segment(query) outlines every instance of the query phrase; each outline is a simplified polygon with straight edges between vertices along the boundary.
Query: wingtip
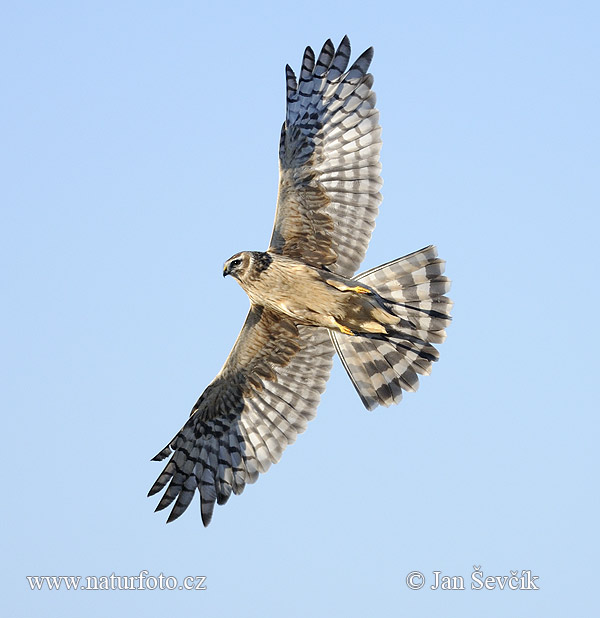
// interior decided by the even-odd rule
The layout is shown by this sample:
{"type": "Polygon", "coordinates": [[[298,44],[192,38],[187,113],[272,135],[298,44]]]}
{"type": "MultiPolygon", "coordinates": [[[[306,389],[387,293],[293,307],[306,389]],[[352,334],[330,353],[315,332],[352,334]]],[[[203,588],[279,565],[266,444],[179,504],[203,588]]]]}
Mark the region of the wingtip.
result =
{"type": "Polygon", "coordinates": [[[350,68],[349,73],[356,71],[360,74],[365,75],[368,71],[374,55],[374,49],[372,46],[367,49],[358,57],[350,68]]]}
{"type": "Polygon", "coordinates": [[[167,446],[154,456],[151,460],[152,461],[161,461],[171,454],[172,450],[169,444],[167,446]]]}
{"type": "Polygon", "coordinates": [[[314,70],[315,66],[315,54],[311,46],[307,46],[304,53],[302,61],[301,68],[300,77],[301,81],[307,80],[314,70]]]}
{"type": "Polygon", "coordinates": [[[203,525],[206,529],[210,523],[212,519],[214,508],[214,502],[209,502],[201,501],[201,517],[203,525]]]}
{"type": "Polygon", "coordinates": [[[178,512],[177,513],[175,509],[173,509],[170,513],[166,521],[167,524],[171,523],[181,516],[182,512],[184,511],[178,512]]]}

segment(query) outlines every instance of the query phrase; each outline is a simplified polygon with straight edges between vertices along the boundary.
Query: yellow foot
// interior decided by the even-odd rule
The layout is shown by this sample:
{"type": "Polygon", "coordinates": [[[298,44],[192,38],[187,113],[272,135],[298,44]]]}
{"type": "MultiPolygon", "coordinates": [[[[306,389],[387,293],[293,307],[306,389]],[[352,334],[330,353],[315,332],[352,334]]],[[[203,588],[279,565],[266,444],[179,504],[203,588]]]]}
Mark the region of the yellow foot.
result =
{"type": "Polygon", "coordinates": [[[354,335],[353,331],[352,331],[348,328],[342,325],[338,325],[339,328],[342,333],[348,335],[354,335]]]}
{"type": "Polygon", "coordinates": [[[360,286],[355,286],[357,287],[351,288],[351,290],[360,294],[368,294],[372,292],[368,289],[360,286]]]}

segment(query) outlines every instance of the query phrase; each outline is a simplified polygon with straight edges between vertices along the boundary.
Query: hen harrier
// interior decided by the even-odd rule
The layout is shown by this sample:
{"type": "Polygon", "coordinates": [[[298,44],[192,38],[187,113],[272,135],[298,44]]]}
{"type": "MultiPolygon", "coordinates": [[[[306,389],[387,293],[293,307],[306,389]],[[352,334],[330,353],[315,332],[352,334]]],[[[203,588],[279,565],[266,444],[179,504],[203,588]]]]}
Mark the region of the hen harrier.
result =
{"type": "Polygon", "coordinates": [[[232,275],[249,295],[251,305],[247,319],[223,368],[197,401],[185,426],[153,460],[171,458],[148,494],[153,495],[169,484],[156,509],[161,511],[175,501],[167,521],[173,521],[187,509],[197,489],[200,495],[202,520],[205,526],[211,521],[215,502],[222,504],[266,472],[315,415],[336,351],[364,405],[369,409],[400,402],[402,391],[416,391],[419,375],[429,374],[438,353],[433,344],[442,342],[450,319],[449,280],[443,276],[444,264],[432,246],[354,276],[365,255],[381,199],[379,154],[381,143],[372,75],[367,72],[374,52],[370,47],[348,68],[351,47],[346,36],[336,50],[329,39],[316,59],[310,46],[305,50],[299,81],[287,65],[287,107],[279,147],[280,172],[279,191],[274,227],[268,251],[245,251],[232,256],[224,265],[223,276],[232,275]]]}

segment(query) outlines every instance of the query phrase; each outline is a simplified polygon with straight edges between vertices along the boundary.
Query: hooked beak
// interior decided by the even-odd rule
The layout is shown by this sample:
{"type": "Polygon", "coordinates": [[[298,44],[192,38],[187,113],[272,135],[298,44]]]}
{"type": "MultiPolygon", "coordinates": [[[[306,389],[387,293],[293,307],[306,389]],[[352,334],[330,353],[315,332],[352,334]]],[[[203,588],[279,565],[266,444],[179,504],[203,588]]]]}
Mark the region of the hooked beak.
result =
{"type": "Polygon", "coordinates": [[[225,277],[230,274],[229,266],[227,265],[225,265],[223,269],[223,277],[225,277]]]}

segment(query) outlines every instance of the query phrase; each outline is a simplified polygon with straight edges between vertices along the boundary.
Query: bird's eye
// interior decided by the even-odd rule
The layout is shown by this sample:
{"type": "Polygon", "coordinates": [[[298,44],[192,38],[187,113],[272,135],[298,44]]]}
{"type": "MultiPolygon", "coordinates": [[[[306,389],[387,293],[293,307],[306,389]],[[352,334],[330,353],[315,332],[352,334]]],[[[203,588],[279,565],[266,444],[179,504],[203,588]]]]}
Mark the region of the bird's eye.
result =
{"type": "Polygon", "coordinates": [[[233,267],[235,267],[239,266],[242,262],[242,260],[240,259],[235,259],[229,264],[233,267]]]}

